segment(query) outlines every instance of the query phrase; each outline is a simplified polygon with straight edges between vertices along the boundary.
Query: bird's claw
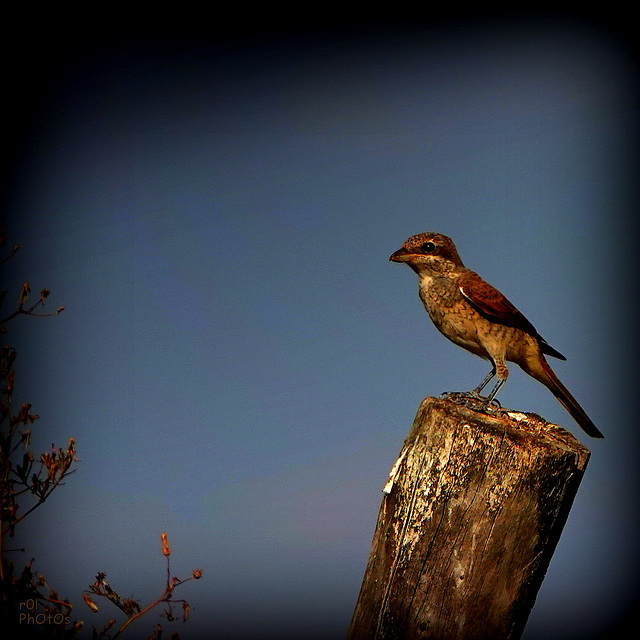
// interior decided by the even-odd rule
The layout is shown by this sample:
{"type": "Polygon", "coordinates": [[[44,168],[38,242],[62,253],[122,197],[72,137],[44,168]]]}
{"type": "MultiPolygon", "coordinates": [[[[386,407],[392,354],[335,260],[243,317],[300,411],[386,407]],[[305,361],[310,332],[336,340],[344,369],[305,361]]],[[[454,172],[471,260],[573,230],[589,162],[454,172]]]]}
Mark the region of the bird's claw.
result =
{"type": "Polygon", "coordinates": [[[467,392],[444,392],[439,396],[443,399],[448,399],[474,410],[480,410],[492,412],[498,412],[502,410],[500,403],[495,398],[490,400],[486,397],[482,396],[475,390],[467,392]]]}

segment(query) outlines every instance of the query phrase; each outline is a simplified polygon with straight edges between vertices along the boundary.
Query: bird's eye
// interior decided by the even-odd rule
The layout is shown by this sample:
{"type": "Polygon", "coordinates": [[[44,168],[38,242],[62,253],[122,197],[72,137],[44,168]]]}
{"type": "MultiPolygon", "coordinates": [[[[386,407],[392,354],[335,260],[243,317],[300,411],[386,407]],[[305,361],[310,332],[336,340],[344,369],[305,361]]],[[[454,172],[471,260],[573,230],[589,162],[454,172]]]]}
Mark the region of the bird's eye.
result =
{"type": "Polygon", "coordinates": [[[431,253],[435,250],[436,246],[433,242],[429,241],[427,242],[426,242],[420,247],[422,252],[425,253],[431,253]]]}

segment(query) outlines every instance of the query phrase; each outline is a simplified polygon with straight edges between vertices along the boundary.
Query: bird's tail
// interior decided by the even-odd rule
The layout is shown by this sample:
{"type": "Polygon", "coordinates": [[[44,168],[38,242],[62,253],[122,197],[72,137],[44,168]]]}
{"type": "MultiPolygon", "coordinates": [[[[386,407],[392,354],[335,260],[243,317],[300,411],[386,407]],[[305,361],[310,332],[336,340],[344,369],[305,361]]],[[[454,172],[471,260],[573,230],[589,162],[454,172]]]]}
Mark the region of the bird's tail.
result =
{"type": "Polygon", "coordinates": [[[543,356],[540,361],[542,371],[537,371],[535,376],[541,383],[545,384],[586,433],[592,437],[599,438],[603,438],[603,435],[594,424],[584,410],[577,401],[560,381],[544,358],[543,356]]]}

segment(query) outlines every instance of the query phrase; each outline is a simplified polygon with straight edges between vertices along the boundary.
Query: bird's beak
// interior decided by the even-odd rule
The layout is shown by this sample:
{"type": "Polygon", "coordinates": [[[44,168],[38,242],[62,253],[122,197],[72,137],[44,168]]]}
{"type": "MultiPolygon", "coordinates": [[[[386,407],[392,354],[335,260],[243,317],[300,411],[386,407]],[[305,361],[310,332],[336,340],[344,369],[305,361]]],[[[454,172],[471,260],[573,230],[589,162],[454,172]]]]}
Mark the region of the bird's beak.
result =
{"type": "Polygon", "coordinates": [[[400,262],[407,262],[411,260],[414,254],[413,254],[408,251],[403,247],[391,254],[389,261],[400,262]]]}

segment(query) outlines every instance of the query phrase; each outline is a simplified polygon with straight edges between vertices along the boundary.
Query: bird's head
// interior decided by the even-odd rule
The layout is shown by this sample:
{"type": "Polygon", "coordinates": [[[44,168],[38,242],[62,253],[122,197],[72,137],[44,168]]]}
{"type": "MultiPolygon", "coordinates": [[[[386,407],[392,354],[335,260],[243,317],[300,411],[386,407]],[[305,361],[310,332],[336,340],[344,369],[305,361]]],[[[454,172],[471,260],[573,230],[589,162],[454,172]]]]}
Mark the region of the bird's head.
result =
{"type": "Polygon", "coordinates": [[[401,248],[392,254],[389,259],[395,262],[404,262],[418,274],[431,275],[449,272],[464,266],[453,242],[449,237],[438,233],[422,233],[410,237],[404,243],[401,248]]]}

